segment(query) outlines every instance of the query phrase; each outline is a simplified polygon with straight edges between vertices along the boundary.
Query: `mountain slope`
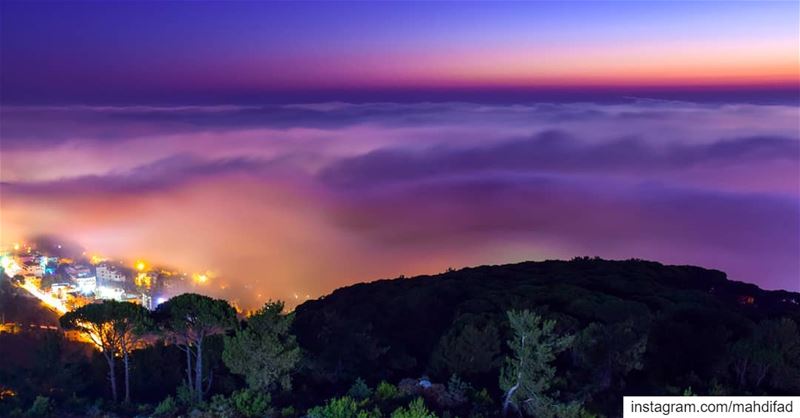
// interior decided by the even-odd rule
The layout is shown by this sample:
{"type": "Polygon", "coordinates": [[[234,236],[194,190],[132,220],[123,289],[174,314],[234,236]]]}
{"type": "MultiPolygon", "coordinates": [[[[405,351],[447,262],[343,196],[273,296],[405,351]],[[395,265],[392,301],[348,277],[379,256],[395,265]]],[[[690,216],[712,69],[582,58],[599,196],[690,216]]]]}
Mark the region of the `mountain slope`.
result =
{"type": "MultiPolygon", "coordinates": [[[[800,322],[800,294],[786,291],[765,291],[754,285],[728,280],[723,272],[690,266],[673,266],[640,260],[612,261],[593,258],[577,258],[571,261],[549,261],[469,268],[430,276],[375,281],[338,289],[328,296],[301,304],[295,311],[294,331],[311,361],[299,380],[308,387],[345,387],[359,376],[372,383],[385,378],[390,381],[427,375],[441,382],[453,373],[465,376],[473,383],[496,391],[497,377],[510,335],[504,312],[513,309],[530,309],[557,320],[559,332],[578,335],[592,323],[611,333],[628,328],[630,335],[647,343],[640,369],[601,383],[604,390],[644,393],[664,392],[692,386],[694,391],[710,391],[713,384],[729,384],[729,392],[756,391],[760,388],[738,387],[732,383],[729,354],[734,343],[752,335],[758,324],[768,319],[787,318],[800,322]]],[[[559,358],[560,369],[572,380],[563,386],[564,393],[579,398],[587,386],[596,384],[592,369],[600,366],[580,363],[578,348],[559,358]]],[[[613,335],[609,340],[624,340],[613,335]]]]}

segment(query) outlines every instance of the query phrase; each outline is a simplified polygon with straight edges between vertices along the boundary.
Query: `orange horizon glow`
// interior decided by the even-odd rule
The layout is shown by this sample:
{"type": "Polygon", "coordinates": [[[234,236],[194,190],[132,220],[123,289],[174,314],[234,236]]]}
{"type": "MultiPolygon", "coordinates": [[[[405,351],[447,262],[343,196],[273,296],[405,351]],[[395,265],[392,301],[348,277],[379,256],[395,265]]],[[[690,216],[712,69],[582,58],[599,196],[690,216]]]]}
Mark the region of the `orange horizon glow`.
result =
{"type": "Polygon", "coordinates": [[[635,40],[628,44],[618,45],[591,42],[573,45],[550,44],[468,45],[421,51],[396,52],[390,60],[379,54],[359,52],[300,59],[293,63],[299,68],[295,73],[278,75],[262,69],[269,67],[268,57],[233,59],[227,69],[239,77],[221,80],[211,73],[197,75],[191,80],[183,79],[177,82],[212,84],[222,89],[229,88],[245,91],[290,91],[294,89],[384,89],[420,88],[431,89],[464,88],[570,88],[593,87],[740,87],[763,86],[796,87],[800,81],[800,44],[797,39],[779,39],[745,40],[728,39],[686,42],[670,41],[647,42],[635,40]],[[320,74],[319,60],[331,65],[320,74]]]}

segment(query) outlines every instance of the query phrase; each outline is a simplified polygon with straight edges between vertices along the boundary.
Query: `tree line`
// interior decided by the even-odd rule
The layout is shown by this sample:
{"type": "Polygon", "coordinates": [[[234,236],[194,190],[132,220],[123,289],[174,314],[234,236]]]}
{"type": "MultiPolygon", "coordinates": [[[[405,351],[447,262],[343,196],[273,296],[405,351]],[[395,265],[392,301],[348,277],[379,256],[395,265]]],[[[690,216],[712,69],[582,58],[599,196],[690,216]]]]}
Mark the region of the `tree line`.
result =
{"type": "MultiPolygon", "coordinates": [[[[204,374],[202,357],[205,338],[214,335],[225,334],[222,360],[231,372],[244,378],[248,389],[234,393],[229,402],[219,397],[215,398],[217,412],[221,411],[220,403],[234,402],[233,411],[242,416],[268,416],[272,394],[292,390],[292,375],[302,359],[301,350],[291,330],[293,314],[284,312],[283,302],[269,302],[242,321],[238,321],[236,312],[226,301],[195,294],[183,294],[166,301],[152,313],[134,303],[109,301],[84,306],[61,317],[63,329],[79,331],[94,343],[106,359],[112,399],[117,403],[116,360],[121,359],[124,372],[124,403],[131,403],[129,386],[130,352],[147,344],[148,337],[159,336],[179,348],[185,355],[185,379],[178,391],[195,406],[203,405],[212,377],[204,374]]],[[[594,369],[596,375],[589,378],[584,392],[604,390],[631,372],[642,368],[647,337],[633,332],[634,323],[627,321],[610,327],[594,323],[574,334],[558,332],[557,321],[526,309],[506,311],[507,324],[511,331],[507,344],[508,354],[502,362],[498,384],[502,396],[494,415],[574,418],[596,416],[584,407],[584,397],[564,398],[557,389],[557,359],[563,352],[570,352],[574,362],[594,369]]],[[[738,341],[731,348],[735,376],[743,386],[749,381],[758,387],[769,373],[789,373],[788,379],[797,377],[800,355],[800,334],[794,321],[785,319],[762,321],[749,338],[738,341]]],[[[356,417],[375,418],[383,416],[380,408],[365,408],[374,391],[358,378],[346,395],[308,410],[306,416],[320,418],[356,417]]],[[[423,400],[433,385],[426,378],[406,384],[405,393],[422,395],[405,407],[401,406],[391,413],[391,418],[421,418],[438,416],[426,407],[423,400]]],[[[470,385],[453,374],[442,396],[454,405],[465,404],[470,385]]],[[[154,411],[154,416],[169,416],[180,409],[171,396],[154,411]]],[[[391,398],[399,390],[382,381],[381,398],[391,398]]],[[[452,358],[458,368],[460,351],[453,346],[452,358]]]]}
{"type": "MultiPolygon", "coordinates": [[[[210,381],[203,371],[203,346],[206,338],[215,334],[226,334],[222,357],[230,372],[244,376],[249,391],[239,393],[234,399],[240,404],[238,410],[243,415],[259,415],[268,411],[269,394],[277,390],[291,390],[291,373],[301,359],[300,350],[290,328],[293,315],[284,313],[284,302],[270,302],[240,322],[234,309],[224,300],[196,294],[182,294],[162,303],[152,314],[139,304],[109,300],[83,306],[62,316],[59,321],[64,329],[78,331],[96,346],[107,362],[110,391],[113,402],[118,402],[116,363],[121,358],[123,368],[124,404],[130,404],[130,353],[145,346],[149,337],[161,337],[180,348],[186,359],[185,379],[182,387],[195,405],[201,405],[210,386],[210,381]]],[[[575,336],[555,334],[555,320],[545,320],[539,315],[526,310],[506,313],[515,336],[507,342],[512,353],[505,361],[499,384],[504,393],[502,407],[503,415],[507,416],[512,411],[539,417],[578,417],[586,414],[578,402],[560,403],[549,395],[549,390],[556,371],[554,364],[556,355],[569,347],[575,336]]],[[[308,411],[308,417],[380,417],[380,410],[364,411],[361,402],[371,394],[371,390],[360,378],[343,398],[336,399],[308,411]]],[[[425,407],[421,397],[404,408],[399,408],[392,414],[393,418],[420,418],[437,416],[425,407]]],[[[177,409],[170,397],[158,407],[153,415],[169,415],[177,409]]]]}
{"type": "Polygon", "coordinates": [[[289,373],[299,359],[299,347],[289,332],[291,316],[283,313],[283,302],[270,302],[241,322],[237,318],[236,311],[227,301],[197,294],[186,293],[172,298],[160,305],[152,314],[138,304],[108,300],[83,306],[62,316],[60,322],[63,329],[78,331],[87,337],[99,350],[107,361],[110,392],[114,402],[118,401],[116,362],[121,359],[123,367],[124,397],[123,402],[130,403],[130,354],[132,350],[144,347],[149,339],[160,337],[179,348],[185,355],[185,378],[183,387],[197,403],[202,402],[210,387],[210,377],[205,374],[203,368],[204,344],[208,337],[217,334],[225,335],[223,356],[225,364],[233,372],[244,376],[252,389],[270,390],[277,384],[289,388],[289,373]]]}
{"type": "Polygon", "coordinates": [[[557,417],[620,416],[621,395],[736,395],[791,394],[800,392],[799,294],[761,290],[750,285],[728,281],[720,272],[685,266],[667,266],[641,261],[612,262],[595,259],[577,259],[570,262],[526,263],[450,271],[437,276],[389,280],[351,286],[287,312],[281,302],[271,302],[243,318],[224,300],[190,294],[176,296],[150,312],[136,305],[110,301],[85,306],[60,318],[62,327],[82,333],[96,348],[78,356],[75,344],[53,333],[8,335],[0,333],[0,356],[11,356],[0,364],[0,416],[114,416],[273,417],[360,418],[483,417],[516,416],[557,417]],[[7,388],[17,392],[16,397],[3,395],[7,388]]]}

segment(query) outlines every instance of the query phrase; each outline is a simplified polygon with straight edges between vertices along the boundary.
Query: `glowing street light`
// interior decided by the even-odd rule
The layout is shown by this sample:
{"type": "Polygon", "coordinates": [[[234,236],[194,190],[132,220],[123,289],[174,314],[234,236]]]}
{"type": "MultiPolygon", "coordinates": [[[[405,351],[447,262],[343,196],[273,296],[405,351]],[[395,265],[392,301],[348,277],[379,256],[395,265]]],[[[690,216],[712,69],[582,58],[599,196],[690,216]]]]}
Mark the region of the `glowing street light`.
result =
{"type": "Polygon", "coordinates": [[[139,271],[144,271],[146,264],[142,261],[137,261],[135,265],[135,268],[139,271]]]}

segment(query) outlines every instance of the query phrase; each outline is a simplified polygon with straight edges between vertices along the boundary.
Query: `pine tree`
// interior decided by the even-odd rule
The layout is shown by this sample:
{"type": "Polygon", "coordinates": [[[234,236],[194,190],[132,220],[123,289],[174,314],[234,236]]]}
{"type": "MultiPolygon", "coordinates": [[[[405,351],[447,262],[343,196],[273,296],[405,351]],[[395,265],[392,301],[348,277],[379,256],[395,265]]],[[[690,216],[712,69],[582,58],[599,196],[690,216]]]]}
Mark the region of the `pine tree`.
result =
{"type": "Polygon", "coordinates": [[[223,352],[223,360],[228,368],[234,373],[243,375],[251,389],[266,391],[270,391],[278,385],[284,389],[291,389],[290,373],[300,358],[300,350],[290,330],[292,320],[292,316],[283,314],[284,303],[279,302],[268,302],[264,307],[248,318],[246,325],[232,336],[225,339],[225,346],[223,352]]]}
{"type": "Polygon", "coordinates": [[[86,335],[100,349],[108,364],[112,398],[117,402],[118,395],[116,381],[116,357],[122,357],[124,368],[124,399],[126,403],[130,402],[129,353],[140,345],[148,315],[147,311],[141,306],[129,302],[107,301],[97,304],[89,304],[67,313],[59,319],[63,329],[76,330],[86,335]]]}
{"type": "Polygon", "coordinates": [[[187,387],[198,402],[202,402],[204,392],[203,383],[203,344],[208,336],[236,327],[236,311],[224,300],[197,294],[187,293],[172,298],[157,307],[155,314],[159,326],[162,330],[186,355],[187,387]],[[194,359],[194,372],[192,365],[192,359],[194,359]]]}
{"type": "Polygon", "coordinates": [[[557,392],[551,390],[551,384],[556,373],[556,369],[553,363],[557,355],[569,347],[573,340],[573,336],[560,336],[555,333],[556,322],[552,320],[543,320],[541,316],[525,310],[506,312],[515,336],[507,342],[512,353],[507,359],[500,378],[500,387],[505,393],[502,413],[506,415],[511,407],[537,417],[565,417],[578,415],[580,408],[577,404],[561,404],[555,398],[557,392]]]}

